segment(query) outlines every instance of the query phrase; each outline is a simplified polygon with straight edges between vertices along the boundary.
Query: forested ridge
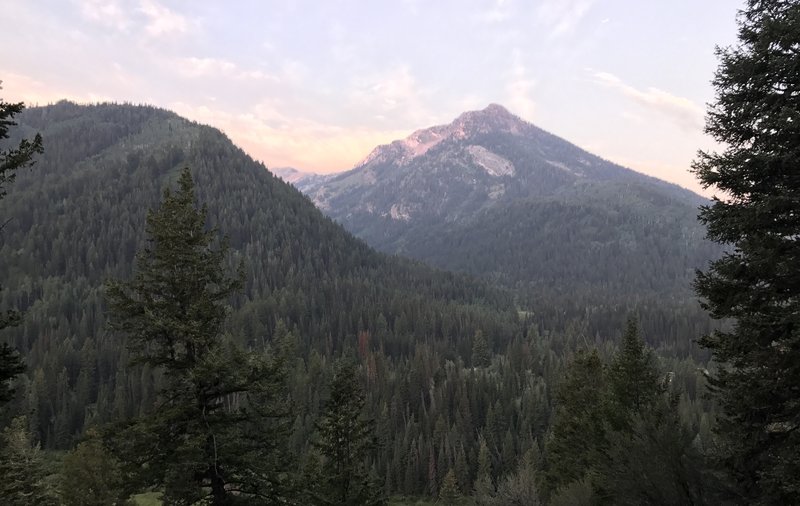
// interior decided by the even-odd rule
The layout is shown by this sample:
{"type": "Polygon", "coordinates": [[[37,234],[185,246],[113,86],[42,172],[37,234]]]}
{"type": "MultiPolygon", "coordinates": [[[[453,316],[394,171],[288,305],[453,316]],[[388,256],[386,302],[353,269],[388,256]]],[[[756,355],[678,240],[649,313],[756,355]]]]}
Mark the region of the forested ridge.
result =
{"type": "MultiPolygon", "coordinates": [[[[469,496],[488,468],[490,482],[500,484],[523,464],[543,469],[559,379],[574,350],[593,344],[610,361],[629,307],[585,306],[597,318],[567,314],[555,304],[530,304],[512,293],[463,276],[437,271],[412,261],[376,253],[321,214],[306,198],[245,155],[218,131],[151,107],[111,104],[88,106],[64,102],[23,112],[11,142],[40,131],[47,147],[33,168],[21,171],[0,208],[8,221],[2,241],[3,304],[26,314],[21,326],[4,331],[7,339],[24,354],[28,371],[17,382],[18,394],[2,413],[6,422],[25,414],[25,430],[47,450],[70,450],[85,437],[85,431],[146,414],[157,401],[164,376],[158,367],[133,366],[123,334],[109,330],[106,282],[130,278],[136,271],[135,253],[143,247],[146,210],[158,207],[163,189],[176,185],[181,168],[190,167],[198,202],[207,205],[207,224],[228,238],[230,249],[223,266],[234,272],[243,261],[243,290],[231,299],[232,312],[225,322],[226,333],[244,349],[282,354],[286,363],[286,391],[291,403],[285,449],[297,458],[293,466],[314,468],[316,428],[327,404],[336,357],[355,360],[360,384],[365,388],[364,415],[374,420],[375,448],[366,461],[369,474],[387,495],[438,497],[449,472],[459,495],[469,496]]],[[[640,314],[646,339],[663,354],[658,375],[670,371],[676,389],[684,393],[676,406],[699,441],[709,438],[713,416],[700,395],[704,387],[687,337],[708,328],[708,319],[661,320],[640,314]]]]}

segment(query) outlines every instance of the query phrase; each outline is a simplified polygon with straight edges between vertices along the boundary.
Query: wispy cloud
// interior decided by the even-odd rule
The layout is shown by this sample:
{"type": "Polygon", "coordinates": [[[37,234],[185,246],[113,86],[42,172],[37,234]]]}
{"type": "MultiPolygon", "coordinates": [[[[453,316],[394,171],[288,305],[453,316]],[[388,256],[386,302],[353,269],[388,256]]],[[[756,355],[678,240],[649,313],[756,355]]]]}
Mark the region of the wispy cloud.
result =
{"type": "Polygon", "coordinates": [[[132,23],[123,6],[119,0],[77,0],[82,14],[85,18],[91,21],[119,31],[126,32],[130,27],[132,23]]]}
{"type": "Polygon", "coordinates": [[[247,79],[254,80],[263,80],[275,82],[279,81],[279,78],[260,70],[249,70],[241,68],[235,63],[229,60],[212,58],[185,57],[187,58],[181,58],[173,62],[174,67],[180,75],[190,78],[227,78],[241,80],[247,79]]]}
{"type": "Polygon", "coordinates": [[[140,0],[136,2],[132,0],[75,0],[80,7],[81,13],[87,20],[123,33],[140,30],[152,37],[158,37],[173,34],[182,34],[188,32],[192,24],[188,18],[154,0],[140,0]]]}
{"type": "Polygon", "coordinates": [[[481,11],[479,15],[480,20],[489,23],[496,23],[504,21],[511,17],[510,0],[492,0],[489,7],[481,11]]]}
{"type": "Polygon", "coordinates": [[[416,79],[407,65],[398,65],[382,72],[354,79],[353,86],[349,94],[351,102],[359,108],[375,111],[375,117],[384,118],[391,118],[395,124],[422,125],[431,124],[438,119],[426,105],[431,93],[419,85],[416,79]]]}
{"type": "Polygon", "coordinates": [[[188,31],[189,25],[189,21],[183,16],[153,0],[141,0],[139,7],[139,11],[145,15],[148,20],[144,30],[151,36],[158,36],[175,33],[184,33],[188,31]]]}
{"type": "Polygon", "coordinates": [[[539,6],[536,13],[540,25],[547,29],[551,38],[567,35],[574,32],[586,14],[591,8],[596,0],[545,0],[539,6]]]}
{"type": "Polygon", "coordinates": [[[363,158],[377,145],[407,136],[411,132],[402,130],[377,130],[373,128],[347,128],[283,113],[281,101],[265,101],[252,108],[252,112],[235,114],[225,112],[219,109],[178,102],[170,103],[170,108],[193,120],[210,124],[221,129],[255,158],[262,160],[269,167],[289,166],[321,173],[349,169],[359,160],[363,158]]]}
{"type": "Polygon", "coordinates": [[[666,91],[653,87],[649,87],[643,90],[634,87],[622,81],[619,77],[607,72],[593,72],[592,76],[597,83],[615,89],[645,108],[666,116],[683,129],[689,131],[697,131],[702,130],[704,113],[703,108],[689,99],[674,95],[666,91]]]}
{"type": "Polygon", "coordinates": [[[529,120],[533,119],[536,105],[533,96],[533,91],[536,85],[536,80],[530,74],[523,62],[523,57],[520,49],[515,49],[513,53],[513,63],[506,88],[507,99],[509,105],[514,112],[524,118],[529,120]]]}

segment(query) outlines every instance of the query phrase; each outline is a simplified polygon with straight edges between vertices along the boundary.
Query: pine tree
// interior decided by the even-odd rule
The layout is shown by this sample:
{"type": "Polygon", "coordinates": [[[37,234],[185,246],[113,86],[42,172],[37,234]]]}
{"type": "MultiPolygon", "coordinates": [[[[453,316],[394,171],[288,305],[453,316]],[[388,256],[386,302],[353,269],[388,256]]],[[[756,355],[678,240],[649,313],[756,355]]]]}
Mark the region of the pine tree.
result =
{"type": "MultiPolygon", "coordinates": [[[[0,150],[0,200],[6,195],[8,187],[14,180],[19,169],[32,166],[35,162],[34,156],[43,152],[41,135],[36,134],[33,140],[22,139],[16,147],[0,150]]],[[[6,343],[0,343],[0,408],[13,397],[14,391],[10,386],[10,382],[19,374],[23,373],[25,368],[19,353],[6,343]]],[[[16,125],[13,119],[15,115],[20,113],[25,106],[21,103],[8,103],[0,99],[0,141],[9,138],[9,128],[16,125]]],[[[0,311],[0,330],[17,325],[21,321],[20,312],[13,310],[0,311]]]]}
{"type": "Polygon", "coordinates": [[[137,476],[142,484],[164,487],[164,504],[192,504],[205,499],[215,506],[235,503],[264,504],[290,501],[292,493],[287,481],[292,462],[281,451],[288,424],[283,364],[265,355],[242,351],[221,333],[227,312],[226,301],[240,288],[242,275],[231,277],[222,269],[228,250],[227,246],[214,247],[216,230],[206,231],[206,208],[195,209],[193,182],[188,168],[180,174],[177,193],[166,189],[161,207],[148,213],[146,229],[149,243],[137,257],[137,270],[131,281],[111,283],[108,289],[111,327],[125,335],[135,363],[163,370],[164,384],[153,412],[129,422],[109,439],[125,462],[127,472],[137,476]]]}
{"type": "Polygon", "coordinates": [[[32,437],[27,428],[27,422],[24,418],[20,417],[13,420],[10,426],[5,429],[0,438],[3,444],[0,453],[0,498],[4,506],[55,506],[59,503],[45,465],[42,452],[38,444],[32,441],[32,437]]]}
{"type": "Polygon", "coordinates": [[[490,352],[487,341],[482,332],[479,330],[474,334],[472,347],[471,362],[473,367],[485,367],[489,365],[491,360],[490,352]]]}
{"type": "Polygon", "coordinates": [[[589,352],[579,351],[568,367],[564,381],[558,386],[556,410],[550,437],[546,444],[547,465],[543,480],[543,490],[550,493],[572,482],[582,480],[591,472],[596,459],[596,453],[603,444],[605,435],[604,374],[603,365],[596,351],[589,352]]]}
{"type": "Polygon", "coordinates": [[[119,462],[109,452],[94,432],[90,431],[88,439],[80,444],[72,451],[65,456],[62,465],[60,493],[62,503],[66,506],[103,506],[115,504],[123,504],[125,497],[122,486],[122,477],[119,462]]]}
{"type": "Polygon", "coordinates": [[[720,461],[730,474],[730,481],[739,502],[751,504],[790,504],[800,495],[800,408],[797,389],[800,384],[800,259],[800,178],[798,166],[800,162],[800,4],[795,0],[748,0],[746,7],[739,15],[739,45],[718,50],[720,65],[715,77],[716,101],[709,110],[705,131],[726,147],[720,152],[701,153],[693,168],[704,187],[718,189],[723,195],[701,209],[700,220],[707,226],[709,238],[727,246],[727,253],[696,277],[695,286],[704,306],[715,319],[730,319],[734,324],[702,338],[701,344],[711,350],[718,367],[710,380],[723,412],[717,429],[722,441],[720,461]]]}
{"type": "Polygon", "coordinates": [[[496,490],[492,479],[491,464],[491,456],[485,438],[480,437],[479,444],[477,476],[473,488],[473,494],[476,500],[479,505],[489,505],[494,504],[495,500],[496,490]]]}
{"type": "Polygon", "coordinates": [[[608,417],[613,429],[618,430],[625,428],[629,425],[630,418],[645,411],[656,402],[665,390],[659,378],[652,352],[645,344],[638,331],[638,323],[636,319],[632,318],[628,320],[619,351],[615,356],[608,370],[608,417]]]}
{"type": "Polygon", "coordinates": [[[333,380],[330,385],[330,394],[322,416],[317,425],[317,437],[315,445],[324,458],[321,478],[324,483],[321,494],[315,499],[321,504],[343,506],[368,506],[385,504],[385,500],[375,477],[370,476],[367,466],[367,462],[375,448],[375,428],[373,420],[364,416],[365,394],[357,376],[357,371],[354,364],[343,359],[336,364],[333,380]]]}
{"type": "Polygon", "coordinates": [[[448,471],[443,480],[440,489],[439,498],[443,505],[451,506],[459,504],[461,500],[461,495],[454,470],[451,467],[448,471]]]}

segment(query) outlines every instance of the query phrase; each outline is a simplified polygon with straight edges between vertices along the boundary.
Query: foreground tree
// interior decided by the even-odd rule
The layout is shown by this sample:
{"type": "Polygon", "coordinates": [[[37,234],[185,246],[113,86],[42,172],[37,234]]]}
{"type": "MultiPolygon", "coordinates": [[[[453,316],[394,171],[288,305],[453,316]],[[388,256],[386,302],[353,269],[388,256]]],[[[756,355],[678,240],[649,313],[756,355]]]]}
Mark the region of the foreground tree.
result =
{"type": "MultiPolygon", "coordinates": [[[[43,152],[41,135],[36,134],[33,140],[22,139],[17,146],[0,150],[0,200],[6,195],[8,187],[14,180],[18,170],[34,164],[34,156],[43,152]]],[[[10,386],[11,381],[19,374],[23,372],[25,368],[19,353],[6,343],[0,343],[0,407],[10,400],[15,392],[10,386]]],[[[16,125],[13,119],[15,115],[20,113],[24,107],[23,103],[8,103],[0,99],[0,142],[9,138],[9,128],[16,125]]],[[[0,330],[17,325],[20,320],[20,312],[13,310],[6,310],[0,313],[0,330]]]]}
{"type": "Polygon", "coordinates": [[[131,281],[111,283],[108,290],[111,328],[125,333],[135,362],[163,371],[164,378],[157,405],[152,413],[127,423],[118,436],[109,438],[126,464],[125,471],[139,478],[138,484],[163,488],[165,504],[186,505],[205,501],[213,505],[246,504],[288,504],[292,496],[286,469],[292,468],[289,459],[279,451],[285,435],[287,410],[284,404],[284,376],[281,364],[262,355],[243,352],[221,333],[227,312],[226,301],[240,288],[242,275],[231,277],[222,269],[229,248],[225,245],[214,247],[216,231],[206,231],[206,208],[196,209],[192,178],[187,168],[180,175],[177,193],[166,189],[161,207],[147,215],[148,246],[137,256],[137,271],[131,281]]]}
{"type": "Polygon", "coordinates": [[[27,506],[32,505],[47,506],[59,504],[51,478],[46,468],[43,455],[38,443],[34,442],[32,436],[27,428],[26,418],[20,417],[13,420],[10,426],[5,429],[0,437],[3,443],[0,452],[0,497],[3,505],[12,506],[27,506]]]}
{"type": "Polygon", "coordinates": [[[381,490],[370,476],[367,461],[375,447],[375,429],[373,420],[364,416],[365,394],[357,376],[355,364],[340,361],[337,365],[330,387],[330,396],[321,419],[317,424],[318,438],[314,444],[323,456],[321,480],[323,484],[316,500],[319,504],[343,506],[365,506],[380,505],[386,503],[381,490]]]}
{"type": "Polygon", "coordinates": [[[696,277],[696,290],[713,318],[732,320],[731,330],[719,330],[701,339],[719,366],[710,381],[723,412],[717,430],[721,440],[721,462],[728,471],[737,502],[752,504],[790,504],[800,496],[800,392],[800,268],[800,64],[800,4],[795,0],[749,0],[739,19],[739,45],[718,50],[720,65],[714,81],[718,97],[708,112],[706,131],[726,148],[720,152],[701,153],[693,168],[704,188],[717,188],[723,195],[701,210],[699,219],[707,225],[709,238],[728,246],[728,252],[696,277]]]}
{"type": "Polygon", "coordinates": [[[66,506],[101,506],[126,504],[126,496],[123,491],[120,465],[116,458],[110,454],[94,431],[90,431],[88,439],[80,444],[65,456],[62,465],[60,491],[61,501],[66,506]]]}
{"type": "Polygon", "coordinates": [[[597,457],[596,453],[602,446],[604,439],[604,393],[605,377],[603,365],[596,350],[591,352],[579,351],[567,368],[566,375],[557,390],[557,401],[551,434],[546,444],[547,464],[543,479],[543,490],[548,495],[573,482],[582,480],[591,474],[593,465],[597,457]]]}

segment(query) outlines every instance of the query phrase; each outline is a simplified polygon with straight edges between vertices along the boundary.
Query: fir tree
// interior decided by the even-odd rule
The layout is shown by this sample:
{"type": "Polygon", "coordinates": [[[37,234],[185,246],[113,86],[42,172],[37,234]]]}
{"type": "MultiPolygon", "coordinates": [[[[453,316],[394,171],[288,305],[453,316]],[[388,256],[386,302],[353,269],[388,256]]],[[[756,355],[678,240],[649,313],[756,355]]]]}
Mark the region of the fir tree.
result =
{"type": "Polygon", "coordinates": [[[127,471],[141,478],[141,483],[163,487],[165,504],[191,504],[207,500],[213,505],[286,503],[292,494],[287,482],[291,461],[280,452],[285,435],[286,417],[284,375],[281,364],[266,356],[242,351],[221,333],[227,312],[226,301],[240,288],[242,274],[231,278],[223,269],[228,246],[214,247],[215,230],[206,231],[206,208],[196,209],[192,178],[187,168],[180,175],[177,192],[166,189],[161,207],[147,214],[148,246],[137,256],[137,269],[132,281],[111,283],[108,290],[112,328],[125,334],[134,362],[163,370],[164,383],[154,412],[129,422],[119,436],[110,438],[127,465],[127,471]]]}
{"type": "MultiPolygon", "coordinates": [[[[36,134],[33,140],[22,139],[16,147],[0,150],[0,200],[6,195],[8,187],[14,180],[19,169],[32,166],[35,162],[34,156],[43,152],[41,135],[36,134]]],[[[0,407],[13,397],[14,391],[10,386],[10,382],[26,369],[18,352],[6,343],[0,343],[0,407]]],[[[16,125],[13,119],[15,115],[20,113],[25,106],[21,103],[8,103],[0,99],[0,141],[9,138],[9,128],[16,125]]],[[[0,313],[0,330],[17,325],[20,321],[20,315],[18,311],[12,310],[6,310],[0,313]]]]}
{"type": "Polygon", "coordinates": [[[20,417],[13,420],[11,425],[4,430],[1,437],[3,443],[0,452],[0,497],[4,506],[54,506],[59,504],[51,479],[46,469],[42,452],[38,444],[32,441],[32,437],[27,428],[27,422],[24,418],[20,417]]]}
{"type": "Polygon", "coordinates": [[[450,468],[442,481],[439,494],[439,500],[445,505],[451,506],[459,504],[461,500],[461,494],[454,470],[450,468]]]}
{"type": "Polygon", "coordinates": [[[737,502],[752,504],[790,504],[800,496],[800,405],[798,398],[800,351],[800,207],[800,69],[798,51],[800,43],[800,4],[795,0],[749,0],[739,19],[739,42],[735,46],[718,50],[720,65],[715,77],[716,99],[707,116],[706,131],[725,148],[719,152],[701,153],[693,168],[703,186],[719,190],[722,196],[700,210],[700,220],[707,226],[709,238],[727,246],[727,253],[696,277],[695,286],[704,306],[715,319],[729,319],[734,324],[704,337],[700,343],[711,351],[719,369],[712,372],[711,385],[723,411],[717,430],[722,439],[720,461],[728,471],[737,502]]]}
{"type": "Polygon", "coordinates": [[[364,415],[365,395],[356,373],[355,365],[347,361],[341,361],[336,364],[333,380],[330,385],[330,394],[322,416],[317,425],[317,437],[315,445],[324,458],[321,478],[324,483],[321,492],[316,499],[320,504],[343,506],[365,506],[380,505],[385,503],[382,492],[375,478],[370,474],[367,462],[375,448],[375,432],[374,421],[364,415]]]}
{"type": "Polygon", "coordinates": [[[664,391],[664,387],[659,379],[652,352],[645,344],[639,333],[637,320],[632,318],[628,320],[619,351],[615,356],[608,370],[608,418],[614,430],[619,430],[627,427],[632,416],[642,413],[652,406],[664,391]]]}
{"type": "Polygon", "coordinates": [[[475,367],[485,367],[489,365],[491,360],[491,356],[487,341],[482,332],[478,330],[473,337],[473,341],[471,358],[472,366],[475,367]]]}
{"type": "Polygon", "coordinates": [[[65,456],[62,465],[60,493],[62,503],[66,506],[104,506],[116,504],[124,504],[126,495],[123,491],[120,465],[116,458],[106,449],[96,433],[90,431],[88,439],[80,444],[72,451],[65,456]]]}
{"type": "Polygon", "coordinates": [[[604,372],[602,363],[596,351],[589,352],[582,351],[577,353],[567,369],[566,376],[558,388],[556,410],[550,437],[546,444],[547,465],[543,479],[544,491],[550,493],[572,482],[578,481],[590,474],[596,461],[596,453],[603,444],[605,435],[604,400],[604,372]]]}

